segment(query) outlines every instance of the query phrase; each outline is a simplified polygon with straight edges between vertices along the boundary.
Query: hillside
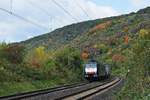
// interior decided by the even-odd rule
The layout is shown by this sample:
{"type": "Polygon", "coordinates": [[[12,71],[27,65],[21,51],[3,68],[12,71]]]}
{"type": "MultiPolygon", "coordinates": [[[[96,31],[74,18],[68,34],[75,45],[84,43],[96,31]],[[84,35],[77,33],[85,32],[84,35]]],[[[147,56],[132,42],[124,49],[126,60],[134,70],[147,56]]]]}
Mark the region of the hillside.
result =
{"type": "Polygon", "coordinates": [[[84,80],[82,76],[83,63],[87,61],[89,58],[84,59],[83,52],[89,52],[89,57],[96,59],[100,62],[110,64],[112,68],[112,75],[119,76],[125,79],[125,84],[121,91],[117,94],[113,94],[116,95],[116,99],[123,100],[137,100],[144,99],[148,100],[150,91],[150,85],[149,87],[150,79],[150,28],[150,7],[147,7],[136,12],[124,15],[94,20],[79,23],[70,25],[57,29],[50,33],[35,37],[25,41],[19,42],[21,43],[11,44],[1,43],[0,46],[0,85],[0,95],[5,95],[40,89],[51,87],[58,85],[74,83],[75,82],[79,82],[84,80]]]}
{"type": "Polygon", "coordinates": [[[31,48],[37,47],[42,45],[48,48],[49,49],[54,49],[67,44],[78,36],[83,35],[85,33],[92,27],[98,23],[99,23],[99,20],[95,20],[91,21],[88,21],[79,23],[66,26],[63,27],[55,30],[49,33],[39,36],[35,37],[25,41],[23,41],[20,43],[26,45],[26,47],[31,48]]]}
{"type": "Polygon", "coordinates": [[[87,37],[87,41],[91,41],[91,42],[98,41],[102,41],[100,40],[105,38],[104,37],[113,35],[117,33],[118,32],[122,32],[123,28],[127,27],[126,26],[130,28],[128,32],[135,33],[141,28],[145,26],[140,25],[139,24],[137,28],[136,25],[141,23],[146,24],[146,23],[144,22],[149,21],[150,14],[149,11],[150,7],[147,7],[147,8],[139,10],[137,13],[133,13],[125,15],[121,15],[121,16],[107,18],[94,20],[83,22],[66,26],[63,27],[55,30],[49,33],[47,33],[43,35],[38,36],[25,41],[22,41],[21,44],[23,44],[28,48],[30,49],[36,47],[43,45],[45,47],[49,49],[56,49],[59,47],[70,44],[71,42],[76,45],[76,41],[78,43],[82,41],[84,42],[81,43],[85,43],[81,37],[85,38],[86,37],[87,37]],[[90,29],[94,27],[99,24],[107,22],[107,21],[111,21],[111,24],[108,29],[102,31],[101,33],[102,33],[100,37],[100,34],[95,35],[95,37],[87,35],[86,33],[88,33],[90,29]],[[94,37],[94,41],[93,40],[94,37]]]}

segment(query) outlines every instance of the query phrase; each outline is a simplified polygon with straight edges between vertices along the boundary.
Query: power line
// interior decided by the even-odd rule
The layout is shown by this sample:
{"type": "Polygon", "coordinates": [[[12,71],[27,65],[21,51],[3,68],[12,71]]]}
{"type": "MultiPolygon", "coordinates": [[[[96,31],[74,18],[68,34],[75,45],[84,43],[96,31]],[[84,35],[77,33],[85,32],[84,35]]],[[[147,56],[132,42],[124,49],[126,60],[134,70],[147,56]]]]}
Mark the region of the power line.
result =
{"type": "Polygon", "coordinates": [[[50,21],[51,25],[50,23],[50,28],[49,28],[51,32],[52,28],[52,22],[51,24],[52,20],[51,22],[52,18],[51,16],[53,15],[49,14],[49,12],[48,12],[36,3],[31,1],[31,0],[26,1],[32,6],[38,9],[43,12],[50,17],[50,21]]]}
{"type": "Polygon", "coordinates": [[[71,16],[71,18],[78,22],[78,20],[69,12],[62,6],[57,2],[54,0],[50,0],[57,5],[59,7],[66,13],[70,16],[71,16]]]}
{"type": "MultiPolygon", "coordinates": [[[[28,3],[29,4],[36,8],[37,8],[41,11],[43,12],[50,17],[50,25],[49,23],[50,27],[50,32],[53,28],[51,27],[53,26],[52,21],[54,17],[54,16],[51,15],[47,10],[43,9],[40,5],[36,3],[31,1],[32,0],[27,1],[28,3]]],[[[60,21],[59,22],[63,21],[59,19],[56,19],[60,21]]]]}
{"type": "Polygon", "coordinates": [[[46,27],[36,23],[32,21],[21,16],[10,11],[3,8],[0,8],[0,10],[5,12],[20,19],[25,21],[38,27],[45,29],[48,29],[46,27]]]}
{"type": "Polygon", "coordinates": [[[75,0],[74,0],[79,7],[90,20],[91,18],[84,8],[75,0]]]}
{"type": "Polygon", "coordinates": [[[46,14],[46,15],[51,16],[51,14],[50,14],[44,9],[37,4],[32,2],[31,0],[26,0],[29,4],[37,8],[46,14]]]}

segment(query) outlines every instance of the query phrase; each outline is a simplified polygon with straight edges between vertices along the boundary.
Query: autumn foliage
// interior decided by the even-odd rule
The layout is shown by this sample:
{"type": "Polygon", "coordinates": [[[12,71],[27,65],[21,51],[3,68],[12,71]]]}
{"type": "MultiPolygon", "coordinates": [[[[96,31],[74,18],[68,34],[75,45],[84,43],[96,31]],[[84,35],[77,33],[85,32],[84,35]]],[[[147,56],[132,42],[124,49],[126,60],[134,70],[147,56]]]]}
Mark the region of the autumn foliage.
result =
{"type": "Polygon", "coordinates": [[[26,62],[28,63],[33,67],[38,68],[42,67],[45,62],[47,61],[48,57],[48,56],[47,52],[46,52],[44,47],[40,46],[36,48],[35,48],[32,52],[28,54],[26,58],[26,62]]]}
{"type": "Polygon", "coordinates": [[[128,44],[129,40],[129,38],[127,34],[124,38],[124,43],[127,44],[128,44]]]}
{"type": "Polygon", "coordinates": [[[139,37],[143,39],[150,39],[150,32],[149,31],[145,29],[141,29],[139,33],[139,37]]]}
{"type": "Polygon", "coordinates": [[[112,36],[113,37],[108,37],[105,42],[106,42],[107,45],[112,45],[110,46],[117,45],[118,41],[117,38],[112,36]]]}
{"type": "Polygon", "coordinates": [[[106,21],[106,22],[99,24],[94,27],[90,30],[90,33],[93,33],[97,31],[106,29],[107,27],[111,25],[112,22],[110,21],[106,21]]]}
{"type": "Polygon", "coordinates": [[[81,54],[81,58],[85,60],[89,58],[89,52],[86,50],[84,50],[81,54]]]}
{"type": "Polygon", "coordinates": [[[2,54],[4,58],[5,58],[10,62],[16,64],[17,63],[21,63],[23,61],[24,55],[24,46],[18,45],[8,45],[7,47],[3,48],[1,52],[3,52],[3,54],[2,54]]]}
{"type": "Polygon", "coordinates": [[[129,30],[129,29],[126,25],[123,29],[124,32],[128,32],[129,30]]]}
{"type": "Polygon", "coordinates": [[[116,54],[112,56],[112,60],[117,62],[121,62],[125,60],[125,56],[124,56],[120,54],[116,54]]]}

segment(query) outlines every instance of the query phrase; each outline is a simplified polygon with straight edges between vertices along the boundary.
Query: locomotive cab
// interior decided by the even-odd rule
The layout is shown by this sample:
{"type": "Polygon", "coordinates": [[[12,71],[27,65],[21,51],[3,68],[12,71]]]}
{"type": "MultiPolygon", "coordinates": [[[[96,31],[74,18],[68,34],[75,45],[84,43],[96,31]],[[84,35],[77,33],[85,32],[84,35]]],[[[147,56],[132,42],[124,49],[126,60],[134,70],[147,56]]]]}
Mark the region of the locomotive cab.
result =
{"type": "Polygon", "coordinates": [[[90,60],[89,62],[84,65],[84,77],[89,80],[97,80],[98,78],[98,71],[99,69],[98,68],[99,64],[94,60],[90,60]]]}

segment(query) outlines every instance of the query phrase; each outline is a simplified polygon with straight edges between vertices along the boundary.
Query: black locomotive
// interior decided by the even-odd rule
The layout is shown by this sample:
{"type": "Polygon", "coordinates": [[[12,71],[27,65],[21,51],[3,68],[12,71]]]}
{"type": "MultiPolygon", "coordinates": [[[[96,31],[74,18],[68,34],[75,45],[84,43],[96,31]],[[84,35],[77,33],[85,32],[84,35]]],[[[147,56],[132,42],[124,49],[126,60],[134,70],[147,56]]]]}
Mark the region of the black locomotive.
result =
{"type": "Polygon", "coordinates": [[[106,64],[103,64],[95,60],[89,60],[88,62],[84,64],[84,78],[90,81],[98,80],[102,79],[107,78],[110,76],[110,65],[106,64]]]}

